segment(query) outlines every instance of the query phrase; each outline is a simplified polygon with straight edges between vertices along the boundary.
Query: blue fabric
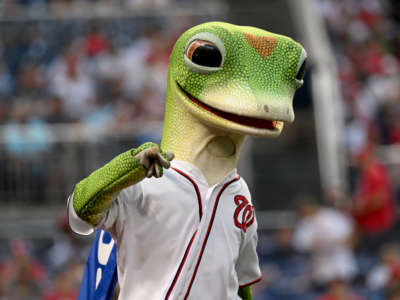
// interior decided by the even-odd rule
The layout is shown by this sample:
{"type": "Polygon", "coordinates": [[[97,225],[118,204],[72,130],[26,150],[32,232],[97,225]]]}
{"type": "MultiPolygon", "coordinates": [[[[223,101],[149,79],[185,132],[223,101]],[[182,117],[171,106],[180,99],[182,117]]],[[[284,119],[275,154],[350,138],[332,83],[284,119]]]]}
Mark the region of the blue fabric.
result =
{"type": "Polygon", "coordinates": [[[96,235],[87,263],[80,289],[80,292],[77,299],[80,300],[111,300],[112,298],[115,286],[118,280],[117,275],[116,243],[115,242],[112,249],[107,259],[108,251],[104,251],[105,246],[110,245],[113,241],[109,233],[101,230],[99,230],[96,235]],[[106,258],[106,262],[105,265],[98,260],[101,255],[106,258]],[[96,276],[101,276],[97,289],[96,288],[96,276]]]}

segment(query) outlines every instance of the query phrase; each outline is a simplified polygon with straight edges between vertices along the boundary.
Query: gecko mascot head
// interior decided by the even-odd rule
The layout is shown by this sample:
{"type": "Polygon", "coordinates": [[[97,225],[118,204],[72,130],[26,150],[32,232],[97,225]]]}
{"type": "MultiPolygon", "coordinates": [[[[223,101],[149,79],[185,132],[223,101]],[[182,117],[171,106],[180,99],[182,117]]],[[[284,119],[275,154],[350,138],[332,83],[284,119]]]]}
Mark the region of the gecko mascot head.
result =
{"type": "MultiPolygon", "coordinates": [[[[284,122],[291,122],[295,119],[292,103],[295,91],[302,85],[305,71],[306,52],[300,44],[287,37],[252,27],[235,25],[219,22],[209,22],[189,29],[178,39],[171,54],[168,79],[166,110],[162,144],[163,148],[173,151],[178,159],[186,160],[198,165],[195,157],[211,142],[216,140],[235,157],[246,134],[267,137],[278,137],[283,129],[284,122]],[[233,144],[227,142],[228,135],[233,144]],[[189,145],[196,145],[196,149],[189,145]]],[[[215,150],[217,155],[225,150],[215,150]]]]}

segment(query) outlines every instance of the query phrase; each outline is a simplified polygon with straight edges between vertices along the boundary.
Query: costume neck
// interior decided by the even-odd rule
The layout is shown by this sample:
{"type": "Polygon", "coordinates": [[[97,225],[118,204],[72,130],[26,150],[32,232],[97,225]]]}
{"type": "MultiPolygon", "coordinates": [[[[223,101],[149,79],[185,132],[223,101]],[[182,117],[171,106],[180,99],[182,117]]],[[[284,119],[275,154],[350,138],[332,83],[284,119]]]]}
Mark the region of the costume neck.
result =
{"type": "Polygon", "coordinates": [[[168,150],[174,152],[176,159],[188,162],[199,168],[207,180],[209,185],[213,185],[223,179],[232,169],[236,168],[242,143],[244,139],[244,135],[236,134],[209,126],[191,114],[177,98],[178,96],[175,91],[168,86],[167,93],[167,99],[162,141],[161,146],[164,151],[168,150]]]}

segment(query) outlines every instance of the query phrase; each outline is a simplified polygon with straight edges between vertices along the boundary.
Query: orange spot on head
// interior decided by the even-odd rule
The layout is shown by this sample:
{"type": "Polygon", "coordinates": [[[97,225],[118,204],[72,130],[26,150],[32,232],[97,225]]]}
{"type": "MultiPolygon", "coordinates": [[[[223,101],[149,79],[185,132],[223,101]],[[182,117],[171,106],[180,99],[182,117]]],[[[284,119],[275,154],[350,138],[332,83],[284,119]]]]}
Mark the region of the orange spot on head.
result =
{"type": "Polygon", "coordinates": [[[260,56],[264,59],[271,54],[276,47],[279,41],[275,38],[266,36],[262,37],[246,33],[243,33],[248,42],[256,51],[260,56]]]}

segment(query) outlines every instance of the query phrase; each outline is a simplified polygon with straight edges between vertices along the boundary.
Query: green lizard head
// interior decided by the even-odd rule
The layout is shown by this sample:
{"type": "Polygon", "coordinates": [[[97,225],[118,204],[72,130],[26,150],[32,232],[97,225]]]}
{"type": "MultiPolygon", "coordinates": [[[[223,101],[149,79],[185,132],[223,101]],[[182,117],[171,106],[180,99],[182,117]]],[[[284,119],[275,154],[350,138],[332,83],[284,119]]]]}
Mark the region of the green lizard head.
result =
{"type": "Polygon", "coordinates": [[[306,52],[300,44],[287,37],[252,27],[238,26],[220,22],[211,22],[199,25],[188,30],[177,41],[172,52],[170,60],[168,88],[166,112],[173,109],[172,105],[183,105],[186,110],[206,125],[236,133],[272,137],[278,136],[282,130],[284,122],[292,122],[294,118],[292,102],[295,91],[302,85],[305,71],[306,52]],[[177,99],[172,102],[171,97],[177,99]]]}

